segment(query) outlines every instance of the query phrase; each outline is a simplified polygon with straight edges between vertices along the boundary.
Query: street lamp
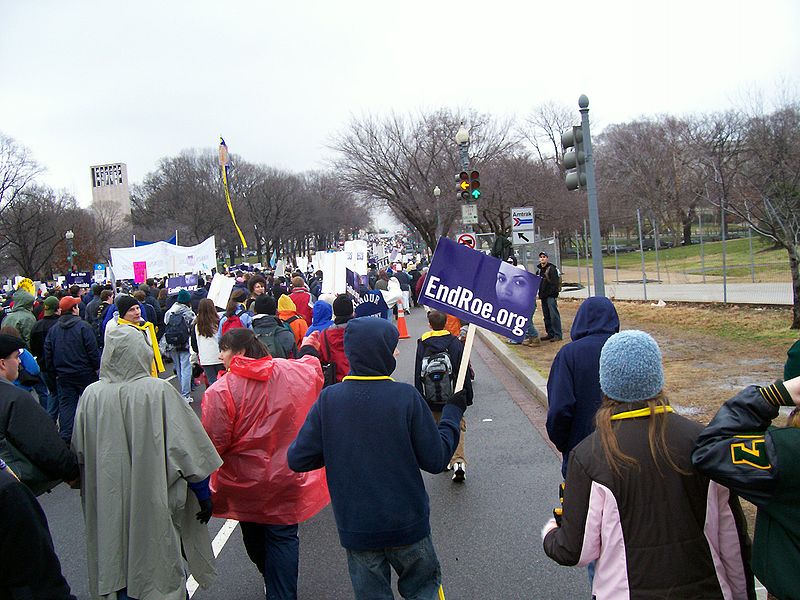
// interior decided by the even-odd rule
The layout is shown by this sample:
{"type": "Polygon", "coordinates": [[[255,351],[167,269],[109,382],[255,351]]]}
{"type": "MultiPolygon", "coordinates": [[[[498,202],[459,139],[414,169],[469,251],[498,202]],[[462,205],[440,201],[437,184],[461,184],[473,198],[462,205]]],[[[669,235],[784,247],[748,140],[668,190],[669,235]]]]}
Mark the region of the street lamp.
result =
{"type": "Polygon", "coordinates": [[[469,132],[462,122],[455,136],[455,140],[459,147],[461,166],[464,171],[468,171],[469,169],[468,149],[470,141],[470,137],[469,132]]]}
{"type": "Polygon", "coordinates": [[[73,263],[74,259],[73,243],[74,233],[72,230],[67,230],[65,234],[66,243],[67,245],[69,266],[70,268],[70,272],[73,272],[74,267],[73,263]]]}
{"type": "Polygon", "coordinates": [[[433,190],[433,194],[435,198],[436,220],[436,229],[435,234],[437,244],[440,234],[440,218],[439,203],[439,198],[441,194],[441,189],[436,185],[433,190]]]}

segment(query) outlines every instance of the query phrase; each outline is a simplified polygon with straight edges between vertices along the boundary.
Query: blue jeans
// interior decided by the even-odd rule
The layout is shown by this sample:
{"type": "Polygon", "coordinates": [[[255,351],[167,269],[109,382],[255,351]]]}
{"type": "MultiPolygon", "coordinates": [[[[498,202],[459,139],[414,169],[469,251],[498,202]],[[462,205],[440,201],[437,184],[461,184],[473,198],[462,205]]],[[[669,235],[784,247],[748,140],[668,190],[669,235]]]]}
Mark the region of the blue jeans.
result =
{"type": "Polygon", "coordinates": [[[208,381],[209,386],[214,384],[218,377],[218,372],[225,370],[224,365],[220,363],[215,365],[207,365],[202,367],[208,381]]]}
{"type": "Polygon", "coordinates": [[[391,585],[390,565],[398,574],[398,589],[402,597],[408,600],[438,600],[442,577],[439,563],[430,535],[412,545],[365,551],[347,550],[348,568],[356,600],[390,600],[394,598],[391,585]]]}
{"type": "Polygon", "coordinates": [[[543,317],[547,334],[551,336],[559,339],[563,338],[562,328],[560,316],[557,305],[557,297],[550,296],[552,297],[541,298],[543,317]]]}
{"type": "Polygon", "coordinates": [[[178,380],[180,383],[181,394],[185,397],[190,396],[191,391],[192,369],[190,362],[190,354],[188,350],[172,350],[171,353],[178,380]]]}
{"type": "Polygon", "coordinates": [[[270,600],[296,600],[299,565],[299,548],[298,525],[274,525],[240,522],[243,540],[248,556],[262,574],[266,585],[266,597],[270,600]]]}
{"type": "Polygon", "coordinates": [[[60,436],[69,446],[71,439],[75,416],[79,399],[85,388],[92,383],[98,380],[97,375],[93,372],[82,375],[57,376],[57,386],[59,410],[59,422],[60,436]]]}
{"type": "Polygon", "coordinates": [[[42,370],[40,376],[40,382],[32,387],[36,392],[40,403],[55,423],[58,420],[59,412],[59,405],[56,382],[54,376],[42,370]]]}
{"type": "Polygon", "coordinates": [[[539,337],[539,333],[534,323],[534,319],[536,308],[536,304],[534,301],[533,309],[527,330],[524,337],[534,339],[539,337]]]}

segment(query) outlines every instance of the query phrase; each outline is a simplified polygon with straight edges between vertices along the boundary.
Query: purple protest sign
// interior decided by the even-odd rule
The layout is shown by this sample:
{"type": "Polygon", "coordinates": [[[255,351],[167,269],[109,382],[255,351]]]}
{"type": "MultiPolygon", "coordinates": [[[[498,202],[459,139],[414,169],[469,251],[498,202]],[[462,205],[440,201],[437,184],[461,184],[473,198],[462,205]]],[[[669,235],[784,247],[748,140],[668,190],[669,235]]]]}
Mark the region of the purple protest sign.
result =
{"type": "Polygon", "coordinates": [[[472,323],[518,341],[523,339],[530,318],[533,312],[541,278],[525,270],[442,237],[438,243],[421,291],[419,302],[429,307],[452,315],[467,323],[472,323]]]}

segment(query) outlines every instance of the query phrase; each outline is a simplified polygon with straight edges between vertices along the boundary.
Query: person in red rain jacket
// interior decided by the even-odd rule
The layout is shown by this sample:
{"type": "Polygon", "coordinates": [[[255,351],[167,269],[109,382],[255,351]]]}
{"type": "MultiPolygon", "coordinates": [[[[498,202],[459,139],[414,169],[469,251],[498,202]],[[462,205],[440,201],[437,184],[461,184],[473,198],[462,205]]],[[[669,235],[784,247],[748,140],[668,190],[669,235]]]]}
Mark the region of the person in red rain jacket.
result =
{"type": "Polygon", "coordinates": [[[211,477],[210,485],[215,516],[239,520],[247,554],[263,575],[268,598],[296,598],[299,557],[298,523],[313,517],[330,502],[324,470],[300,474],[290,470],[287,463],[287,451],[322,388],[323,378],[319,362],[311,356],[294,360],[272,358],[250,329],[238,328],[229,331],[220,339],[220,358],[227,371],[204,394],[202,423],[224,463],[211,477]]]}
{"type": "Polygon", "coordinates": [[[311,354],[318,357],[321,363],[334,363],[336,367],[336,383],[340,382],[349,374],[350,365],[344,350],[344,337],[347,324],[354,316],[354,307],[351,299],[344,294],[338,296],[333,303],[334,324],[323,331],[315,332],[308,338],[312,338],[311,343],[305,343],[300,350],[300,356],[311,354]]]}
{"type": "Polygon", "coordinates": [[[295,304],[297,313],[302,316],[308,325],[311,325],[313,318],[312,308],[315,300],[308,290],[302,277],[296,276],[292,278],[292,290],[289,296],[295,304]]]}

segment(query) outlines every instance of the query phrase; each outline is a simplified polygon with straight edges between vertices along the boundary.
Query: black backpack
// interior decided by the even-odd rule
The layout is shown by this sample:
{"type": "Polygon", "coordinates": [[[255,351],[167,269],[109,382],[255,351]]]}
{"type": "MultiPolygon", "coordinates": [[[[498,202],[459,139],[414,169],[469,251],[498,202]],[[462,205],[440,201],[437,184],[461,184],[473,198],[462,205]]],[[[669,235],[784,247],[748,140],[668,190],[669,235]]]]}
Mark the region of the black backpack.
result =
{"type": "Polygon", "coordinates": [[[430,354],[423,357],[421,367],[421,375],[424,392],[424,398],[432,410],[441,411],[446,403],[454,395],[454,383],[452,362],[449,354],[445,351],[430,354]]]}
{"type": "Polygon", "coordinates": [[[178,313],[173,313],[170,317],[165,329],[165,337],[168,344],[179,350],[188,348],[190,336],[189,328],[182,314],[178,313]]]}
{"type": "Polygon", "coordinates": [[[292,331],[289,327],[282,324],[276,324],[271,326],[262,328],[254,328],[254,332],[256,339],[266,346],[273,358],[289,358],[289,354],[281,344],[278,339],[278,334],[283,331],[286,331],[293,335],[292,331]]]}

